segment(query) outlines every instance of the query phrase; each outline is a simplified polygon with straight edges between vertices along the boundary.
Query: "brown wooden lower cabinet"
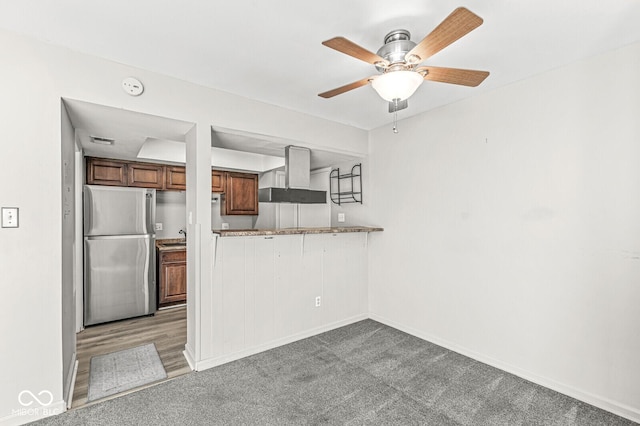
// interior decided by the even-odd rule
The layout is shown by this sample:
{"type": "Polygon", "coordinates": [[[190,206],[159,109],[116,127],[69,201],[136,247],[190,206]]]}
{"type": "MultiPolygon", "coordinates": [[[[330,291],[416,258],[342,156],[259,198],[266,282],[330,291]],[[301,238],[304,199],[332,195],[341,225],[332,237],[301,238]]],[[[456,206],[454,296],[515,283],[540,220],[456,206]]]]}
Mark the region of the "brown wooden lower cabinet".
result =
{"type": "Polygon", "coordinates": [[[178,304],[186,302],[186,273],[187,269],[186,258],[186,249],[182,250],[159,251],[159,285],[158,306],[160,307],[178,304]]]}

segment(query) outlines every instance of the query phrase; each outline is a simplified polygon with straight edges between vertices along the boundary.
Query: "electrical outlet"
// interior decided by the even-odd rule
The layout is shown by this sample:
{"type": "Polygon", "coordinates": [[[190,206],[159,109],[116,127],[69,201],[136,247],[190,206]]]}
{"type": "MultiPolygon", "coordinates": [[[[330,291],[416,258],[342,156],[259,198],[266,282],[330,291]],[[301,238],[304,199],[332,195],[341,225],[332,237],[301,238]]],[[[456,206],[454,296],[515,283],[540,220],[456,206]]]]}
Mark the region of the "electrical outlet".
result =
{"type": "Polygon", "coordinates": [[[2,228],[19,228],[19,209],[15,207],[2,207],[2,228]]]}
{"type": "Polygon", "coordinates": [[[345,222],[345,213],[338,213],[338,222],[342,222],[341,223],[345,222]]]}
{"type": "Polygon", "coordinates": [[[163,223],[155,223],[155,230],[158,231],[163,230],[163,223]]]}
{"type": "Polygon", "coordinates": [[[321,305],[321,296],[317,296],[315,299],[315,307],[320,307],[321,305]]]}

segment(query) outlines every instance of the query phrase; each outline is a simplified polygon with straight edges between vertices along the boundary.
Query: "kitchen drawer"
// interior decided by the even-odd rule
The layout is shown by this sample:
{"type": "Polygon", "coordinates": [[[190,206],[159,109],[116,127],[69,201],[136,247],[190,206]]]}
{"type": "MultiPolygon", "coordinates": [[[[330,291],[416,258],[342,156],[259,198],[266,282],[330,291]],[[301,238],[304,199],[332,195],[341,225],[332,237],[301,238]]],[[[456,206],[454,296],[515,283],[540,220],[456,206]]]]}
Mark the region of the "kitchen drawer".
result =
{"type": "Polygon", "coordinates": [[[162,251],[160,256],[162,263],[177,262],[186,262],[186,249],[179,249],[181,250],[162,251]]]}

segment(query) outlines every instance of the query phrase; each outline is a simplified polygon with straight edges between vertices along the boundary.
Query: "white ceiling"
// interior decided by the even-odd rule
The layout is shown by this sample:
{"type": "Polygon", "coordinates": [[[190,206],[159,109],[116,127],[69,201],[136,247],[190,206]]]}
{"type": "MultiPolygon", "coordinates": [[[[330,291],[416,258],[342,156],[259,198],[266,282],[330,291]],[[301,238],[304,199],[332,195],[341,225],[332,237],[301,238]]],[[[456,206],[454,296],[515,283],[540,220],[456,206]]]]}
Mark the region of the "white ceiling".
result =
{"type": "Polygon", "coordinates": [[[377,73],[374,67],[321,45],[322,40],[341,35],[374,52],[379,48],[386,33],[397,28],[408,29],[417,43],[458,6],[465,6],[483,18],[483,25],[425,62],[430,65],[487,70],[492,73],[480,87],[470,88],[426,81],[409,101],[409,108],[399,113],[400,119],[505,85],[565,64],[640,40],[640,1],[634,0],[484,0],[456,2],[413,0],[326,0],[310,2],[295,0],[246,1],[186,0],[171,2],[116,0],[89,1],[67,0],[13,0],[0,3],[0,27],[82,52],[168,75],[246,97],[365,129],[372,129],[392,122],[386,103],[369,87],[363,87],[331,99],[321,99],[316,94],[377,73]]]}
{"type": "MultiPolygon", "coordinates": [[[[186,133],[193,127],[194,123],[177,120],[85,102],[65,98],[64,102],[70,119],[75,131],[76,138],[86,155],[99,157],[135,160],[142,146],[148,138],[184,142],[186,133]],[[104,145],[92,143],[91,136],[113,139],[114,145],[104,145]]],[[[173,162],[181,162],[179,158],[173,162]]]]}
{"type": "MultiPolygon", "coordinates": [[[[185,134],[195,125],[193,123],[71,99],[64,99],[64,103],[75,132],[76,138],[85,155],[97,157],[184,164],[186,159],[185,134]],[[114,140],[112,145],[97,144],[92,142],[93,137],[105,138],[114,140]]],[[[265,135],[260,135],[239,130],[212,127],[212,166],[221,169],[228,169],[261,172],[284,166],[285,146],[290,145],[302,145],[296,141],[265,135]]],[[[311,170],[334,166],[349,161],[356,161],[358,158],[342,153],[313,149],[311,153],[311,170]]]]}

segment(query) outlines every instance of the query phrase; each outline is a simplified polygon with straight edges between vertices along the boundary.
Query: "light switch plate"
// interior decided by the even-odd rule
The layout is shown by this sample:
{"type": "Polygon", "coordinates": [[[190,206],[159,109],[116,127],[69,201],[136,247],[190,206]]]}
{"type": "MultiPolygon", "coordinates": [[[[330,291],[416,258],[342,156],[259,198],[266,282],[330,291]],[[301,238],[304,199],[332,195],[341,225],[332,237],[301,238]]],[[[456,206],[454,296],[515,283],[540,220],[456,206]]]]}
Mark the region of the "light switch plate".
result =
{"type": "Polygon", "coordinates": [[[19,208],[15,207],[2,207],[2,228],[19,228],[19,208]]]}

